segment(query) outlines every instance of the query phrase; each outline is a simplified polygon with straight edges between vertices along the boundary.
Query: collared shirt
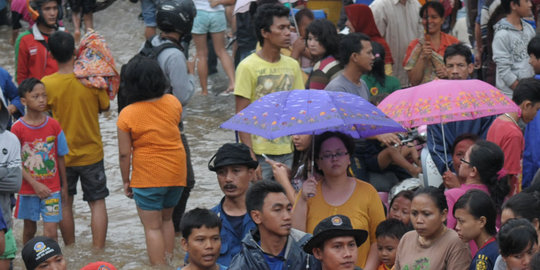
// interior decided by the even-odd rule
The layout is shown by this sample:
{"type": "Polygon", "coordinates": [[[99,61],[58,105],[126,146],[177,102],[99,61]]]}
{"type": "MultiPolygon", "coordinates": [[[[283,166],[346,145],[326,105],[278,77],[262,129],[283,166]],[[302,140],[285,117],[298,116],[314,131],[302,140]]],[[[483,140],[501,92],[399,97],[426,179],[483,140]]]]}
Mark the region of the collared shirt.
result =
{"type": "Polygon", "coordinates": [[[399,0],[376,0],[369,6],[372,10],[378,30],[385,39],[389,46],[392,53],[394,65],[392,74],[398,78],[402,86],[408,86],[408,78],[407,73],[401,65],[405,56],[407,50],[408,44],[415,39],[419,38],[423,35],[424,31],[419,13],[421,7],[417,0],[407,0],[405,5],[401,4],[399,0]]]}

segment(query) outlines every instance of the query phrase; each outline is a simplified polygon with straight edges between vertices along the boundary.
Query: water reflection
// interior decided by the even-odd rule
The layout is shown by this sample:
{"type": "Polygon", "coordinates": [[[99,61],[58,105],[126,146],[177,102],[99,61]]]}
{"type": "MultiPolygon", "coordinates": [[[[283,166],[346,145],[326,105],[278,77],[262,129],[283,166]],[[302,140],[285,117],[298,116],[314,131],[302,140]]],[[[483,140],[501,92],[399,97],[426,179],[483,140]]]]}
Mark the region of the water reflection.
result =
{"type": "MultiPolygon", "coordinates": [[[[116,131],[116,101],[113,101],[110,111],[99,116],[105,153],[105,167],[111,195],[106,199],[109,221],[106,249],[100,252],[91,251],[90,209],[83,201],[80,188],[75,198],[76,245],[62,248],[68,263],[68,269],[78,269],[91,261],[106,260],[121,269],[149,269],[143,228],[137,215],[134,202],[123,195],[118,159],[116,131]]],[[[234,110],[234,96],[212,96],[204,97],[196,94],[184,111],[185,131],[189,140],[197,183],[188,202],[188,209],[199,206],[208,208],[214,206],[221,197],[215,174],[208,170],[207,162],[221,144],[235,140],[232,131],[221,130],[218,126],[232,115],[234,110]]],[[[103,35],[108,42],[119,67],[135,54],[144,40],[143,34],[144,24],[137,18],[140,11],[140,5],[123,0],[117,0],[111,7],[94,15],[96,30],[103,35]]],[[[11,33],[8,27],[0,27],[0,65],[14,75],[14,49],[8,42],[11,33]]],[[[24,269],[20,256],[22,233],[22,222],[17,220],[14,225],[14,230],[18,244],[19,253],[14,263],[15,269],[24,269]]],[[[179,266],[184,258],[177,238],[177,243],[172,265],[179,266]]],[[[226,77],[221,73],[215,78],[215,85],[226,86],[226,77]]]]}

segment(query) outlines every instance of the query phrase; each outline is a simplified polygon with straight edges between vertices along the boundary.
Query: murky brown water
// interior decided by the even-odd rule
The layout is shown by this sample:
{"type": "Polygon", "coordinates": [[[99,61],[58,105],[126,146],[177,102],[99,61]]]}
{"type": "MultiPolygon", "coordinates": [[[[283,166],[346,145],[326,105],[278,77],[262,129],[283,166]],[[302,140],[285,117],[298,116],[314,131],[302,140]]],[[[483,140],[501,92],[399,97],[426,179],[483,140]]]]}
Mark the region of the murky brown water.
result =
{"type": "MultiPolygon", "coordinates": [[[[91,252],[90,209],[83,201],[80,188],[75,198],[76,245],[62,248],[68,262],[68,269],[79,269],[87,263],[100,260],[111,262],[119,269],[151,269],[148,263],[143,228],[137,215],[134,202],[123,195],[122,184],[118,162],[118,156],[116,132],[116,101],[112,101],[110,111],[100,116],[101,131],[105,150],[105,167],[108,180],[108,185],[111,195],[106,199],[109,221],[106,247],[103,252],[91,252]]],[[[185,130],[190,144],[197,183],[189,199],[187,208],[214,206],[222,196],[218,186],[215,174],[207,170],[207,162],[221,144],[234,141],[233,131],[219,129],[219,125],[234,114],[234,96],[225,97],[211,95],[205,98],[196,93],[188,106],[184,107],[184,120],[185,130]]],[[[96,30],[103,35],[108,42],[119,67],[135,54],[144,40],[143,31],[145,25],[137,18],[140,11],[140,3],[134,4],[125,0],[117,0],[111,7],[94,15],[96,30]]],[[[11,31],[6,27],[0,27],[0,65],[14,75],[14,49],[8,42],[11,31]]],[[[19,252],[22,247],[22,221],[15,221],[14,230],[18,243],[19,252]]],[[[179,245],[178,237],[172,266],[180,266],[183,259],[183,253],[179,245]]],[[[214,79],[217,88],[226,87],[226,78],[221,71],[214,79]]],[[[15,269],[24,269],[19,253],[15,261],[15,269]]]]}

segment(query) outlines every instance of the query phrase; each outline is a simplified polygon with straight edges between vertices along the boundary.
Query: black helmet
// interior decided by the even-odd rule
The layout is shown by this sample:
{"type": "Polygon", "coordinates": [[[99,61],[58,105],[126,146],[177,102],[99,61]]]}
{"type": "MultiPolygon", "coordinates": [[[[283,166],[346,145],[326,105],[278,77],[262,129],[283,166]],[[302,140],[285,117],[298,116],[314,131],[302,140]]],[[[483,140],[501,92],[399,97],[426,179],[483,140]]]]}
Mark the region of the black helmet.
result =
{"type": "Polygon", "coordinates": [[[27,0],[27,7],[30,14],[32,18],[32,20],[37,21],[43,23],[49,27],[54,28],[58,28],[58,21],[62,20],[63,16],[63,11],[62,0],[27,0]],[[58,9],[57,22],[55,25],[49,25],[44,22],[42,15],[42,11],[41,9],[42,5],[49,2],[54,2],[52,1],[56,1],[58,5],[58,9]]]}
{"type": "Polygon", "coordinates": [[[196,9],[194,4],[192,0],[165,0],[160,3],[157,8],[157,12],[156,17],[157,25],[160,30],[167,32],[177,32],[183,34],[190,33],[193,25],[193,21],[196,14],[196,9]]]}

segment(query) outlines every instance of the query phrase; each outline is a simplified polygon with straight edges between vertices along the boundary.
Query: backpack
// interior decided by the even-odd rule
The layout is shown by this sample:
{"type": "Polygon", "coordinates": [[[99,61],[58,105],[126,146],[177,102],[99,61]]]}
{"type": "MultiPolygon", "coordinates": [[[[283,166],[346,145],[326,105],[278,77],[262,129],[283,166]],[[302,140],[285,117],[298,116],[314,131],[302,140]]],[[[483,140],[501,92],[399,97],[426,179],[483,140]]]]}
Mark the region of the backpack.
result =
{"type": "MultiPolygon", "coordinates": [[[[158,57],[163,50],[170,48],[176,48],[182,52],[184,50],[180,46],[176,44],[171,42],[167,42],[162,44],[158,46],[152,46],[151,40],[155,37],[152,37],[146,41],[143,47],[140,52],[131,58],[128,62],[132,60],[133,58],[138,57],[146,57],[157,60],[158,57]]],[[[117,97],[118,109],[118,114],[126,106],[130,104],[128,100],[126,85],[126,80],[125,69],[127,64],[123,64],[121,68],[120,77],[120,84],[117,97]]]]}

